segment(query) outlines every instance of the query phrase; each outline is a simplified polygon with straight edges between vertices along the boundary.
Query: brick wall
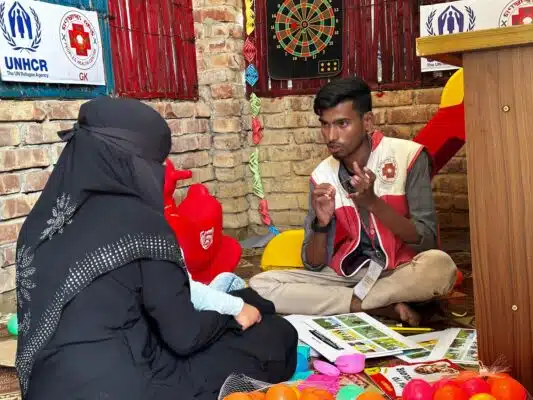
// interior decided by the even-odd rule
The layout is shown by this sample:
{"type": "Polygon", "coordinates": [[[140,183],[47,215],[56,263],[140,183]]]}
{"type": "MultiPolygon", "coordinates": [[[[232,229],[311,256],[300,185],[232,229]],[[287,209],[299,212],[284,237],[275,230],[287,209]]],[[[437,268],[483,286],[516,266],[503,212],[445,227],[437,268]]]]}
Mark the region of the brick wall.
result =
{"type": "MultiPolygon", "coordinates": [[[[178,202],[184,196],[187,185],[193,182],[204,182],[223,204],[225,229],[232,235],[242,237],[252,233],[264,233],[257,211],[257,198],[251,194],[250,172],[247,163],[250,152],[254,150],[251,140],[249,106],[245,99],[242,72],[245,64],[242,55],[243,38],[241,0],[194,0],[200,98],[198,102],[153,101],[149,103],[167,119],[173,134],[171,157],[177,167],[193,170],[193,178],[180,184],[175,195],[178,202]]],[[[19,101],[5,100],[0,102],[0,294],[0,311],[14,309],[14,245],[22,222],[35,203],[63,147],[57,138],[56,131],[72,126],[82,101],[19,101]]],[[[264,99],[260,117],[265,127],[263,140],[259,146],[263,183],[275,225],[283,229],[300,227],[307,209],[308,174],[327,151],[320,140],[317,118],[312,111],[312,96],[293,96],[280,99],[264,99]]],[[[469,262],[465,152],[461,151],[433,181],[445,248],[453,253],[458,262],[469,262]]],[[[440,89],[425,90],[387,92],[381,97],[374,97],[377,124],[387,134],[411,139],[438,108],[440,89]]]]}

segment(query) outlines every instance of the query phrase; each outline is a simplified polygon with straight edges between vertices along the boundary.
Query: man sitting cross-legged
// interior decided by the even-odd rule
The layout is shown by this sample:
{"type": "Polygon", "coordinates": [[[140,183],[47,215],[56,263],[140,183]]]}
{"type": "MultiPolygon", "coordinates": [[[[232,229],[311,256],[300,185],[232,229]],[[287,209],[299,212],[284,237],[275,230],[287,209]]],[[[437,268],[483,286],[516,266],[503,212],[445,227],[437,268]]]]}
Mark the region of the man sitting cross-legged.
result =
{"type": "Polygon", "coordinates": [[[312,173],[310,187],[309,212],[305,222],[305,236],[302,251],[305,270],[270,271],[259,274],[250,280],[250,286],[275,304],[278,313],[289,314],[327,315],[361,311],[397,318],[412,325],[418,325],[420,317],[407,303],[422,302],[447,294],[453,287],[456,276],[456,267],[449,255],[437,249],[437,224],[430,180],[430,158],[421,145],[411,141],[387,137],[374,128],[371,95],[368,85],[357,77],[333,80],[323,87],[315,98],[314,109],[321,122],[321,130],[331,156],[321,162],[312,173]]]}

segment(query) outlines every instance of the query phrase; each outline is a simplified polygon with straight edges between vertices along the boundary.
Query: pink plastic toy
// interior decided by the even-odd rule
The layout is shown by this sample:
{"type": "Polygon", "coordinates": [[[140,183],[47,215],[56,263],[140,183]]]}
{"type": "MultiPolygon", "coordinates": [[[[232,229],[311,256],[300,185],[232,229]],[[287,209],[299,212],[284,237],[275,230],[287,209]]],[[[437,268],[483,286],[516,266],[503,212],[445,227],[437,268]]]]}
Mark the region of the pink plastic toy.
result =
{"type": "Polygon", "coordinates": [[[324,361],[319,360],[315,360],[314,362],[313,360],[313,365],[316,371],[324,375],[335,377],[340,375],[340,371],[338,368],[331,364],[324,361]]]}
{"type": "Polygon", "coordinates": [[[363,371],[365,367],[365,362],[366,358],[364,354],[357,353],[355,354],[343,355],[338,357],[335,362],[335,364],[339,370],[343,373],[351,374],[355,374],[359,373],[363,371]]]}

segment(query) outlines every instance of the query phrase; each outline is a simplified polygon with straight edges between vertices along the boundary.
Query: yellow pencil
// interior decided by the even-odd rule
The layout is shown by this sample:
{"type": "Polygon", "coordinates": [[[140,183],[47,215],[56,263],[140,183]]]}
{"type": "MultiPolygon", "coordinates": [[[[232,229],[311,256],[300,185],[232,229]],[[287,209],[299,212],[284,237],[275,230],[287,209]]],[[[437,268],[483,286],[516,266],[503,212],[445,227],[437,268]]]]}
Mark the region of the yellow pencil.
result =
{"type": "Polygon", "coordinates": [[[402,331],[421,332],[429,332],[434,330],[431,328],[426,328],[408,327],[389,327],[394,331],[402,331]]]}

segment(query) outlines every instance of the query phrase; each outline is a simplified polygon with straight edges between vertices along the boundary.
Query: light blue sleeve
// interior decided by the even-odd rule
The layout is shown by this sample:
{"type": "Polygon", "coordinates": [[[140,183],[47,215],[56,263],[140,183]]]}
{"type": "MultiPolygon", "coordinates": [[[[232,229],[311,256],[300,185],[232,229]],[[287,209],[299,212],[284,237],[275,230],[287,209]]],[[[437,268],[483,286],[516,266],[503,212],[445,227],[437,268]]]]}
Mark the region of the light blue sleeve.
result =
{"type": "Polygon", "coordinates": [[[206,310],[219,312],[221,314],[235,316],[241,312],[245,302],[240,298],[212,288],[204,284],[194,281],[189,274],[191,300],[196,310],[206,310]]]}

